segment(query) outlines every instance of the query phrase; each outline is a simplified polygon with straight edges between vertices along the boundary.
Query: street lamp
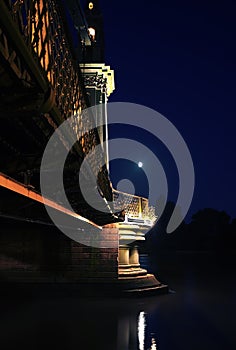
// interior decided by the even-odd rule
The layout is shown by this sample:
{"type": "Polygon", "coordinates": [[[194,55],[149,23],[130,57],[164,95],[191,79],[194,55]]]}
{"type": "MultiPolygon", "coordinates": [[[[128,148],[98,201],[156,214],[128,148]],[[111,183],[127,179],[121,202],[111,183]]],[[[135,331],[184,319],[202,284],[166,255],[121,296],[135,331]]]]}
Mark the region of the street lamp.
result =
{"type": "Polygon", "coordinates": [[[88,33],[92,41],[96,40],[95,39],[95,29],[91,27],[88,28],[88,33]]]}

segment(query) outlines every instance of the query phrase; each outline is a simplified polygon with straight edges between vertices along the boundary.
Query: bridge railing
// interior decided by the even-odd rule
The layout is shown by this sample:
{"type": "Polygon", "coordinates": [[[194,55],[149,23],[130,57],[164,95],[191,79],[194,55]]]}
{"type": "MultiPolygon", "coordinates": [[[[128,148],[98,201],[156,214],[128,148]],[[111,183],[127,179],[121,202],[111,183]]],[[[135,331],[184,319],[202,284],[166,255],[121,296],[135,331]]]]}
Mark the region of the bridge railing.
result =
{"type": "Polygon", "coordinates": [[[149,206],[148,199],[146,198],[130,194],[113,189],[113,203],[115,211],[124,211],[125,215],[125,220],[129,222],[151,226],[153,225],[157,218],[155,214],[155,209],[153,206],[149,206]]]}

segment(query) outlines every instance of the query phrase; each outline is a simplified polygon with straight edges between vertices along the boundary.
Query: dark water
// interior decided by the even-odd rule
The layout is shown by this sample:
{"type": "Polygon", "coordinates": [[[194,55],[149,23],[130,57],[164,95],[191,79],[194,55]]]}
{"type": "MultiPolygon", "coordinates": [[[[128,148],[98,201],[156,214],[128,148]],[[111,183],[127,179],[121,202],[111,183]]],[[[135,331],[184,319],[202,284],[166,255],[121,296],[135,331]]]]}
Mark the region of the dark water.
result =
{"type": "Polygon", "coordinates": [[[236,350],[236,283],[233,265],[235,257],[223,258],[217,255],[203,254],[178,254],[149,261],[143,256],[141,260],[143,266],[147,265],[155,273],[159,272],[159,277],[170,286],[170,294],[140,298],[81,298],[76,295],[54,295],[34,296],[29,293],[25,296],[17,297],[17,291],[8,296],[4,295],[0,302],[0,339],[1,349],[67,349],[138,350],[159,349],[163,350],[176,349],[185,350],[213,349],[236,350]]]}

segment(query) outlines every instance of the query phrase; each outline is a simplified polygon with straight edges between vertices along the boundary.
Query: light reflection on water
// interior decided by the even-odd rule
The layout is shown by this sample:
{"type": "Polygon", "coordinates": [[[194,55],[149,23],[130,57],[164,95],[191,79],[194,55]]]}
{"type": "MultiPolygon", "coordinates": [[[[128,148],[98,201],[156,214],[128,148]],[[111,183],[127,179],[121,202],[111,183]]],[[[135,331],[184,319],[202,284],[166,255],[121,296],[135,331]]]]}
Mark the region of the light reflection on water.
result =
{"type": "Polygon", "coordinates": [[[157,350],[157,347],[155,338],[152,338],[151,341],[151,346],[150,350],[157,350]]]}
{"type": "Polygon", "coordinates": [[[139,313],[138,320],[138,325],[137,329],[138,333],[139,346],[139,350],[144,350],[145,333],[145,315],[144,311],[142,311],[139,313]]]}
{"type": "MultiPolygon", "coordinates": [[[[146,313],[143,311],[142,310],[139,314],[138,319],[138,325],[137,330],[138,334],[139,346],[139,350],[143,350],[147,349],[145,346],[145,336],[146,318],[146,313]]],[[[154,335],[152,332],[151,336],[152,335],[150,347],[148,347],[148,350],[157,350],[156,339],[155,340],[154,335]]]]}
{"type": "Polygon", "coordinates": [[[20,348],[30,348],[42,350],[46,348],[61,349],[112,350],[153,350],[157,349],[155,335],[150,329],[149,313],[156,307],[156,297],[143,299],[143,298],[87,298],[78,298],[74,296],[72,297],[42,297],[8,301],[8,307],[1,308],[0,320],[1,338],[1,343],[4,350],[20,348]]]}
{"type": "Polygon", "coordinates": [[[34,297],[29,294],[23,298],[17,298],[17,290],[11,296],[0,299],[0,310],[1,348],[5,350],[21,348],[30,349],[54,349],[119,350],[190,350],[221,349],[236,350],[235,330],[236,318],[236,282],[232,270],[220,267],[223,261],[214,260],[210,267],[210,259],[206,259],[207,263],[202,266],[198,263],[190,266],[185,260],[183,265],[172,265],[170,270],[162,271],[170,288],[175,290],[175,293],[150,297],[136,298],[81,298],[77,295],[50,295],[34,297]]]}

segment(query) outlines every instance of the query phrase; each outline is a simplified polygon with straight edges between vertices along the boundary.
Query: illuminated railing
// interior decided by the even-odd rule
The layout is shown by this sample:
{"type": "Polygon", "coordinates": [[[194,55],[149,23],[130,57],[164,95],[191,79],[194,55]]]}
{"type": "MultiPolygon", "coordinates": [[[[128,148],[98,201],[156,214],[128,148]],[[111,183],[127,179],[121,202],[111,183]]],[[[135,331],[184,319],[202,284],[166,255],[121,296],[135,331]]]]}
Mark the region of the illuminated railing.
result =
{"type": "Polygon", "coordinates": [[[126,220],[134,223],[145,224],[149,226],[153,225],[157,218],[155,214],[155,209],[153,206],[149,206],[147,198],[141,197],[118,191],[113,189],[113,203],[115,211],[124,211],[125,213],[126,220]]]}

